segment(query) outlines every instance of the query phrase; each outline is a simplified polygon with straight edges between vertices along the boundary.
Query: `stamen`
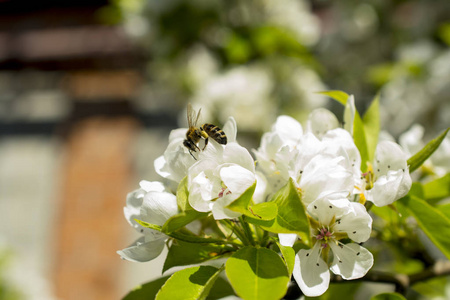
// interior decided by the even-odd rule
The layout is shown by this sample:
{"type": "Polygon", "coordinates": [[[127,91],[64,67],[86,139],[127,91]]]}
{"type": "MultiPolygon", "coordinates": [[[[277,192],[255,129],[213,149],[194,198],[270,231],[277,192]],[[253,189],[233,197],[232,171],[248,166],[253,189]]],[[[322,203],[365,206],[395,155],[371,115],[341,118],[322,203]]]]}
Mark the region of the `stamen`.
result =
{"type": "Polygon", "coordinates": [[[360,252],[356,250],[353,249],[345,244],[342,244],[344,243],[338,241],[339,246],[342,248],[344,247],[352,252],[356,255],[359,256],[360,254],[360,252]]]}
{"type": "Polygon", "coordinates": [[[319,252],[317,257],[316,264],[318,267],[319,265],[319,261],[322,253],[322,249],[324,248],[319,248],[319,251],[317,252],[319,252]]]}

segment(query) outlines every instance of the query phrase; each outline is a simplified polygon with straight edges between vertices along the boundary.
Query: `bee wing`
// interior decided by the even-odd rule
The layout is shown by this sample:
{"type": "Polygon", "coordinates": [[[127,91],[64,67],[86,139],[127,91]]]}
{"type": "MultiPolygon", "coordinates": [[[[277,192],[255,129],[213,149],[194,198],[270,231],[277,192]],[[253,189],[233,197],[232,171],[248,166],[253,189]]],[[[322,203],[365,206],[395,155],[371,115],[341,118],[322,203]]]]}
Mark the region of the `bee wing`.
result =
{"type": "Polygon", "coordinates": [[[201,108],[200,108],[197,114],[197,115],[194,125],[197,126],[201,111],[201,108]]]}
{"type": "MultiPolygon", "coordinates": [[[[195,117],[196,114],[194,109],[193,109],[191,104],[189,103],[188,102],[187,111],[187,116],[188,124],[189,128],[194,127],[196,124],[196,119],[194,122],[195,117]]],[[[198,116],[197,117],[198,119],[198,116]]]]}

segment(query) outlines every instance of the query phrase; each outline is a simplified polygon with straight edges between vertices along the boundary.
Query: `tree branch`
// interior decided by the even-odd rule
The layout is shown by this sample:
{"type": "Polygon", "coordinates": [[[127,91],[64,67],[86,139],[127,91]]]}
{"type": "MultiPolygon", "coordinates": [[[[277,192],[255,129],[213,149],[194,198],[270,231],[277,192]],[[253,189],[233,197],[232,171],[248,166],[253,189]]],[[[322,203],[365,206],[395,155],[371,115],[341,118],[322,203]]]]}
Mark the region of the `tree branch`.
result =
{"type": "Polygon", "coordinates": [[[411,285],[415,283],[420,281],[424,281],[435,277],[450,275],[450,261],[444,261],[440,260],[442,261],[438,261],[433,265],[422,272],[415,274],[409,276],[410,284],[411,285]]]}
{"type": "MultiPolygon", "coordinates": [[[[390,283],[395,285],[395,291],[399,293],[404,294],[409,287],[416,283],[421,281],[425,281],[432,278],[443,276],[450,275],[450,261],[438,261],[430,267],[421,272],[412,275],[398,274],[388,273],[390,272],[372,271],[368,272],[365,276],[359,279],[353,280],[353,282],[356,281],[376,282],[383,283],[390,283]]],[[[340,276],[334,275],[330,281],[338,283],[341,282],[347,282],[340,276]]]]}

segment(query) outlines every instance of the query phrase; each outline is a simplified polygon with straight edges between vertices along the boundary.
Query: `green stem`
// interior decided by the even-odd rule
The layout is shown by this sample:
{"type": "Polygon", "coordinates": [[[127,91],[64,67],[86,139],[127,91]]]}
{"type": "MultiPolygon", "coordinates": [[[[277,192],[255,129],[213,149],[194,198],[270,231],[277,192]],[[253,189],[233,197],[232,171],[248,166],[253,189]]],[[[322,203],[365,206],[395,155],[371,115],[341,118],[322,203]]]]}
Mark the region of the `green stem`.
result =
{"type": "Polygon", "coordinates": [[[373,202],[369,201],[366,201],[365,205],[367,212],[369,212],[373,206],[373,202]]]}
{"type": "Polygon", "coordinates": [[[268,244],[270,240],[269,233],[268,231],[263,230],[263,235],[261,239],[261,242],[260,243],[262,247],[267,247],[268,244]]]}
{"type": "Polygon", "coordinates": [[[255,239],[254,241],[253,233],[248,223],[246,222],[245,221],[242,216],[238,218],[239,219],[245,234],[247,238],[253,247],[254,246],[256,245],[255,239]]]}
{"type": "MultiPolygon", "coordinates": [[[[191,243],[208,243],[223,244],[227,244],[240,247],[241,245],[237,243],[230,241],[220,239],[208,238],[200,237],[186,234],[179,232],[173,232],[167,233],[163,232],[166,235],[179,240],[191,243]]],[[[139,220],[135,219],[136,222],[143,226],[157,231],[162,232],[162,227],[162,226],[157,225],[149,223],[139,220]]]]}
{"type": "Polygon", "coordinates": [[[244,245],[251,245],[250,241],[247,238],[245,234],[242,229],[234,224],[231,220],[225,219],[223,220],[222,220],[224,225],[231,229],[234,234],[241,240],[244,245]]]}

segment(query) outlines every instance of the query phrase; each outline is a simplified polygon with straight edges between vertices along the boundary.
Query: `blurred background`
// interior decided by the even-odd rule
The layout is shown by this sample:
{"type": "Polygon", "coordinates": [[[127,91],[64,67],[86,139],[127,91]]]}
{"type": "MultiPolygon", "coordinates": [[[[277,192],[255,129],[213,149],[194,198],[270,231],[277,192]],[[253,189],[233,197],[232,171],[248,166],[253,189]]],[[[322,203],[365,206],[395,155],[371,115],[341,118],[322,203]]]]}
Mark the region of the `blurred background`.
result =
{"type": "Polygon", "coordinates": [[[0,0],[0,299],[119,299],[134,286],[159,276],[162,260],[141,264],[122,261],[115,252],[132,243],[138,237],[125,220],[122,211],[127,193],[138,187],[139,179],[160,180],[153,169],[153,162],[166,148],[170,130],[186,125],[186,105],[189,101],[197,108],[202,107],[202,120],[222,125],[229,116],[235,116],[239,129],[238,141],[250,148],[257,148],[260,137],[280,114],[289,114],[303,123],[312,109],[326,106],[340,117],[343,108],[315,92],[336,88],[355,95],[357,108],[363,113],[377,93],[381,93],[382,127],[396,138],[416,122],[424,126],[426,139],[450,125],[450,2],[446,0],[423,1],[387,0],[360,1],[252,0],[245,1],[195,0],[78,0],[54,1],[0,0]]]}

